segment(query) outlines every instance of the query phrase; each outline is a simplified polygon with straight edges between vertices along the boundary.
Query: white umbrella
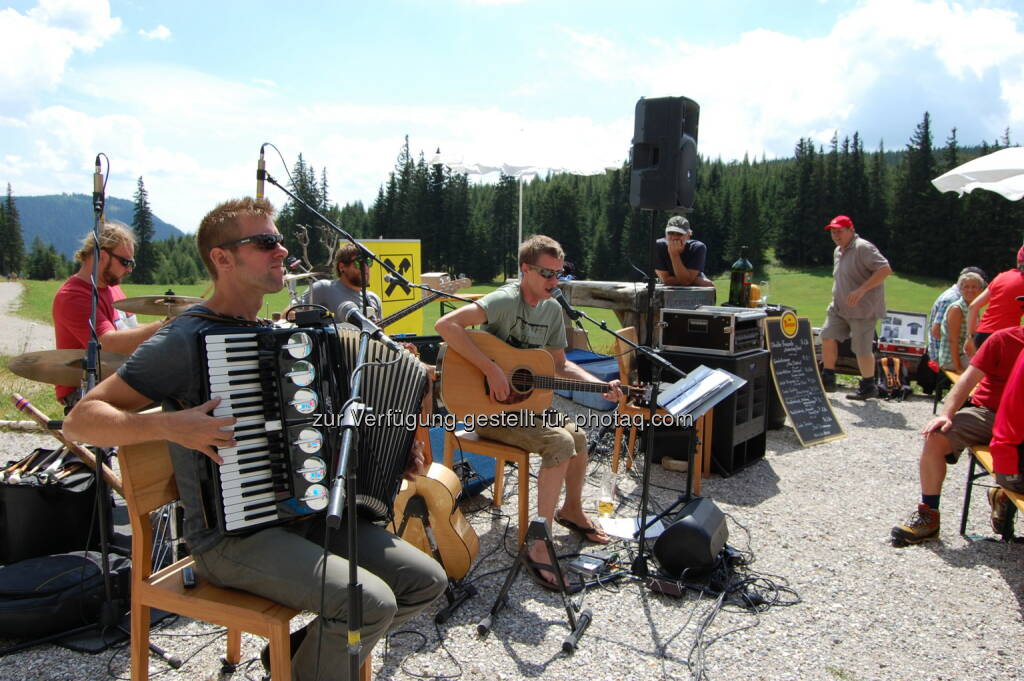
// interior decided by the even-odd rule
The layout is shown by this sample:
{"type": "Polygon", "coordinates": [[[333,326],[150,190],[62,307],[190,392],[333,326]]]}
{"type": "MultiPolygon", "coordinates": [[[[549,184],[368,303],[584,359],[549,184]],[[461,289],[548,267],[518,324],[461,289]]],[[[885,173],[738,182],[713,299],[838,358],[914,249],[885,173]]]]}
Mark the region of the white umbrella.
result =
{"type": "Polygon", "coordinates": [[[1010,200],[1020,200],[1024,195],[1024,147],[1009,147],[967,162],[932,180],[932,184],[942,192],[955,191],[961,196],[978,188],[996,192],[1010,200]]]}

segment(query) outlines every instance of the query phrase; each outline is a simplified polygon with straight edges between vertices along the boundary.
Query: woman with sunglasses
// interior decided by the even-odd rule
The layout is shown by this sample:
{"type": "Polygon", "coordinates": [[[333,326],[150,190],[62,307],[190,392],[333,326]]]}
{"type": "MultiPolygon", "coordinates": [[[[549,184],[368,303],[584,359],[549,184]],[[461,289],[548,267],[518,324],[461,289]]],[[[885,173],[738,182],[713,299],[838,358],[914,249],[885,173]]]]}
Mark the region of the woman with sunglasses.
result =
{"type": "MultiPolygon", "coordinates": [[[[92,303],[92,279],[94,271],[98,290],[96,333],[105,351],[128,355],[160,328],[162,321],[139,325],[135,315],[116,309],[113,303],[126,297],[119,284],[134,268],[135,237],[128,225],[113,221],[105,221],[100,231],[100,251],[98,266],[95,262],[95,238],[93,232],[88,233],[74,257],[82,266],[61,286],[54,298],[51,311],[53,315],[57,349],[85,349],[91,337],[90,318],[92,303]]],[[[79,386],[56,386],[56,397],[68,410],[80,396],[79,386]]]]}

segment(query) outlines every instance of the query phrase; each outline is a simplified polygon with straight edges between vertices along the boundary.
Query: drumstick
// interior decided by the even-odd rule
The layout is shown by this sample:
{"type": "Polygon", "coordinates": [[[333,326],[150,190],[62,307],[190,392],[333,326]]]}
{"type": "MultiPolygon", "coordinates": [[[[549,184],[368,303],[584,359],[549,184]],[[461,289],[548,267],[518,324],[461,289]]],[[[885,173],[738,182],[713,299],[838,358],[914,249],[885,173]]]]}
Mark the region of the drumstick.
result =
{"type": "MultiPolygon", "coordinates": [[[[95,456],[82,446],[66,438],[59,429],[52,429],[48,427],[49,418],[33,406],[31,402],[17,393],[12,393],[12,400],[16,407],[27,414],[51,434],[70,449],[74,454],[91,468],[95,470],[97,464],[95,456]]],[[[123,490],[120,477],[104,464],[102,472],[104,479],[111,488],[123,497],[123,490]]]]}

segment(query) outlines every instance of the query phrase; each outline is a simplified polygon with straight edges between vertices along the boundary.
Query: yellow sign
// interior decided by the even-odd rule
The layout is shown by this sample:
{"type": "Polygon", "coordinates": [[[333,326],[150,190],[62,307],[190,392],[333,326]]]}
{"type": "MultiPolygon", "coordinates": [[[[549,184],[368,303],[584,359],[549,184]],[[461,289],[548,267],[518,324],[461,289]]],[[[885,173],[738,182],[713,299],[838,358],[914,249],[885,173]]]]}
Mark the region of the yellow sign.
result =
{"type": "MultiPolygon", "coordinates": [[[[411,282],[420,284],[421,265],[421,245],[419,240],[361,239],[361,243],[411,282]]],[[[418,289],[412,288],[406,291],[396,284],[385,282],[383,277],[388,272],[375,263],[370,272],[369,289],[378,294],[382,299],[383,314],[385,318],[419,301],[423,292],[418,289]]],[[[423,335],[423,310],[417,310],[388,326],[384,331],[389,335],[411,334],[423,335]]]]}
{"type": "Polygon", "coordinates": [[[780,322],[780,329],[787,338],[793,338],[796,336],[798,329],[798,320],[796,314],[791,311],[786,311],[781,315],[780,322]]]}

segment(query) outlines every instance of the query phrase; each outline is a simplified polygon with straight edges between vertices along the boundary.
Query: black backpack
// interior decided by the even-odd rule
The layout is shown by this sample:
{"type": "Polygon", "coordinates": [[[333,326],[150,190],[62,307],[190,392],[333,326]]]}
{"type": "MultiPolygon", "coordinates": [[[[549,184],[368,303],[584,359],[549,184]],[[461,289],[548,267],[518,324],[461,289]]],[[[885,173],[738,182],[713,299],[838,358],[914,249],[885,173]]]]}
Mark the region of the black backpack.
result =
{"type": "Polygon", "coordinates": [[[876,363],[875,379],[879,398],[894,399],[901,401],[913,391],[910,384],[909,373],[905,364],[899,357],[883,356],[876,363]]]}

